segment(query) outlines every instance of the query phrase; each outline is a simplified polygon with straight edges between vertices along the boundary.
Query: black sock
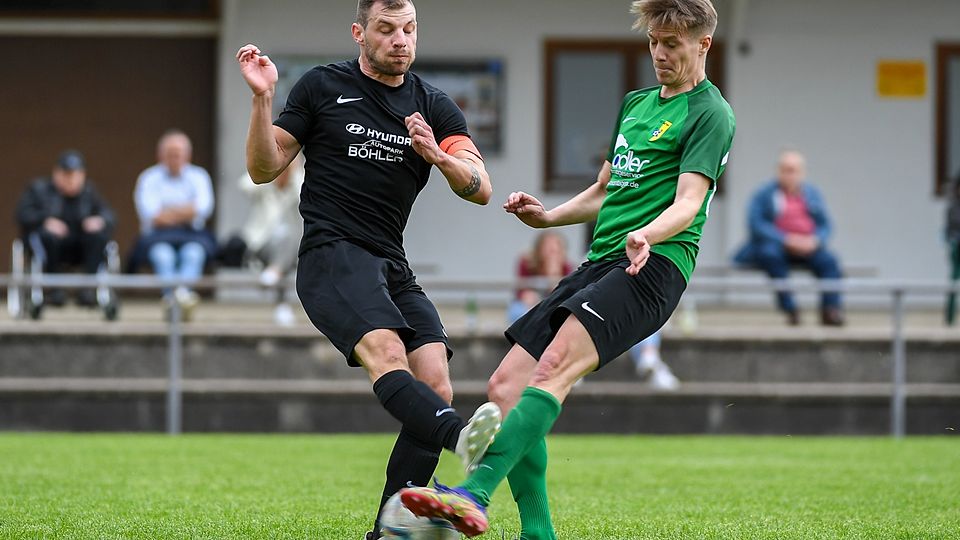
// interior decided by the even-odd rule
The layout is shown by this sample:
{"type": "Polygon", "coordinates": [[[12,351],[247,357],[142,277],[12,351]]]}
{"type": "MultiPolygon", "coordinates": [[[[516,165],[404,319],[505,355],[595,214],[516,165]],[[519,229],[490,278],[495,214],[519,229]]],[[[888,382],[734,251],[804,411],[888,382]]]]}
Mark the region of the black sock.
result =
{"type": "Polygon", "coordinates": [[[397,439],[386,468],[386,480],[375,524],[375,531],[380,532],[380,513],[383,507],[391,496],[401,489],[408,486],[408,482],[415,486],[427,486],[438,464],[442,448],[438,445],[429,442],[417,437],[407,430],[402,429],[397,439]]]}
{"type": "Polygon", "coordinates": [[[417,380],[406,370],[394,370],[383,375],[373,384],[373,389],[384,408],[403,424],[403,429],[420,439],[454,451],[460,431],[465,423],[452,407],[442,399],[427,385],[417,380]]]}

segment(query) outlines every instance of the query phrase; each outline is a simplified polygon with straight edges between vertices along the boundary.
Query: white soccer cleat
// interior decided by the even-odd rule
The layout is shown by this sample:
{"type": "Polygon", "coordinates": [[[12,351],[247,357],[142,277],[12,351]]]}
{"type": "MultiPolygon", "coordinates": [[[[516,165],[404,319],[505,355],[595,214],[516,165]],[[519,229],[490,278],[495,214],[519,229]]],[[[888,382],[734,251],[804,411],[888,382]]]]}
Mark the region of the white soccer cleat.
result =
{"type": "Polygon", "coordinates": [[[460,458],[468,475],[474,471],[501,427],[502,419],[501,411],[498,405],[492,402],[487,402],[480,406],[462,430],[457,441],[455,452],[460,458]]]}

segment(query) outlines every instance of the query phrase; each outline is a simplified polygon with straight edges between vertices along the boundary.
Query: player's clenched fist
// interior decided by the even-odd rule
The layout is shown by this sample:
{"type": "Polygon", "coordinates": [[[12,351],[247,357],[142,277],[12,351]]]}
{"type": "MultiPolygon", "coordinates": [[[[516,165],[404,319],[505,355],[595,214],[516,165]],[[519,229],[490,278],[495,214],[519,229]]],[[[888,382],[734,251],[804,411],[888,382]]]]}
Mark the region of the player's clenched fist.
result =
{"type": "Polygon", "coordinates": [[[537,199],[531,195],[521,192],[513,192],[508,197],[503,206],[506,212],[515,214],[521,221],[529,226],[536,228],[542,228],[548,226],[547,217],[547,213],[542,203],[537,199]]]}
{"type": "Polygon", "coordinates": [[[278,79],[278,70],[268,56],[262,54],[261,50],[256,45],[248,44],[238,50],[236,57],[240,65],[242,75],[254,94],[260,96],[267,95],[272,96],[278,79]]]}
{"type": "Polygon", "coordinates": [[[418,112],[414,112],[413,114],[405,118],[405,124],[408,130],[414,150],[429,163],[436,164],[442,159],[442,152],[438,145],[433,131],[422,115],[418,112]]]}
{"type": "Polygon", "coordinates": [[[642,232],[638,231],[633,231],[627,235],[626,250],[626,254],[631,264],[625,270],[630,275],[636,275],[648,260],[650,253],[650,245],[642,232]]]}

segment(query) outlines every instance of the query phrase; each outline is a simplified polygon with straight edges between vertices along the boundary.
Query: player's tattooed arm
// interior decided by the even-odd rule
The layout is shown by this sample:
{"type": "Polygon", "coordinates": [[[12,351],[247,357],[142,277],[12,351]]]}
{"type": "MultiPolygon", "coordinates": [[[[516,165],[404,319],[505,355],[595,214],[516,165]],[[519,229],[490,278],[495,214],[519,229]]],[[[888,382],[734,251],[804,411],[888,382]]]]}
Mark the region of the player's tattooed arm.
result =
{"type": "Polygon", "coordinates": [[[471,173],[471,178],[468,185],[454,192],[462,198],[467,198],[479,192],[482,183],[480,174],[475,165],[466,160],[461,160],[468,165],[471,173]]]}

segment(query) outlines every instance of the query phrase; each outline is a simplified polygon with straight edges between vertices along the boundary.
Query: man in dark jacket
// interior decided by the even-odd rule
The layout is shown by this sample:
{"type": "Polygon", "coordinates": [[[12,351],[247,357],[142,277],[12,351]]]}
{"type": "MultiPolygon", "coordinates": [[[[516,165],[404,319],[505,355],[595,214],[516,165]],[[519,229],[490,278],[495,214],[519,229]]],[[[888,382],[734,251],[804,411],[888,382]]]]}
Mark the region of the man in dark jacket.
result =
{"type": "MultiPolygon", "coordinates": [[[[80,265],[85,273],[95,273],[103,260],[105,247],[110,238],[115,222],[115,214],[87,180],[83,156],[78,151],[68,150],[60,155],[49,177],[40,178],[32,182],[19,201],[17,209],[17,220],[23,234],[29,243],[32,252],[43,260],[44,271],[50,273],[62,272],[68,265],[80,265]]],[[[97,303],[94,290],[80,290],[78,304],[92,306],[97,303]]],[[[65,300],[64,291],[52,290],[45,299],[50,305],[62,305],[65,300]]]]}
{"type": "MultiPolygon", "coordinates": [[[[796,151],[783,151],[779,157],[777,178],[762,186],[753,197],[748,210],[749,241],[735,256],[735,263],[761,268],[772,278],[787,278],[791,266],[806,266],[820,279],[834,279],[842,277],[838,259],[825,245],[831,233],[831,225],[823,197],[815,187],[805,181],[806,170],[804,156],[796,151]]],[[[821,321],[824,325],[839,326],[844,324],[840,293],[828,291],[821,296],[821,321]]],[[[799,313],[792,294],[786,290],[777,293],[778,306],[787,316],[788,324],[795,325],[799,323],[799,313]]]]}

